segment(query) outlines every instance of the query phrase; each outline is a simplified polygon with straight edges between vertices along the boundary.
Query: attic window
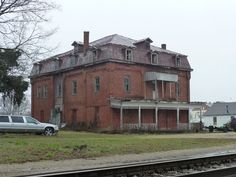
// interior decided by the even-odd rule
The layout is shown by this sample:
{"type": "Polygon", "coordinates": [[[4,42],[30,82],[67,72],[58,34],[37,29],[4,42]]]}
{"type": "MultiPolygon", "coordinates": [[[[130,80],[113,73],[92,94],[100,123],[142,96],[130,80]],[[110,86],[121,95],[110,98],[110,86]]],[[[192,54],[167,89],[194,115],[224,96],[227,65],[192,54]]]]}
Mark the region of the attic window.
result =
{"type": "Polygon", "coordinates": [[[179,67],[180,65],[180,57],[176,57],[176,67],[179,67]]]}
{"type": "Polygon", "coordinates": [[[158,64],[158,54],[156,53],[152,53],[151,56],[151,64],[158,64]]]}
{"type": "Polygon", "coordinates": [[[93,50],[93,60],[97,59],[97,50],[93,50]]]}
{"type": "Polygon", "coordinates": [[[128,61],[131,61],[133,59],[132,50],[130,49],[126,49],[125,55],[125,59],[128,61]]]}

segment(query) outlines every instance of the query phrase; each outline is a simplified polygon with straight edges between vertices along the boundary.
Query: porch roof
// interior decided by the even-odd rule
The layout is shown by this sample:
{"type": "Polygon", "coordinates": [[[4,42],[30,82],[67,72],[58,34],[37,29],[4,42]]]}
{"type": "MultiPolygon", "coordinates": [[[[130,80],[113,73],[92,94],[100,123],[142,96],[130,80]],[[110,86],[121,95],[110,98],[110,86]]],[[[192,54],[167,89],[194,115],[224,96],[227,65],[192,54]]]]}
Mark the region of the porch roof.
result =
{"type": "Polygon", "coordinates": [[[137,109],[140,107],[143,109],[156,109],[154,108],[158,107],[158,109],[174,109],[172,110],[178,109],[182,109],[186,110],[196,108],[201,108],[201,106],[200,104],[183,102],[171,102],[152,100],[124,100],[111,98],[110,100],[110,104],[112,108],[116,108],[118,109],[122,108],[125,109],[137,109]]]}
{"type": "Polygon", "coordinates": [[[160,73],[158,72],[146,72],[145,75],[145,81],[150,81],[159,80],[164,81],[177,82],[178,80],[178,75],[176,74],[160,73]]]}

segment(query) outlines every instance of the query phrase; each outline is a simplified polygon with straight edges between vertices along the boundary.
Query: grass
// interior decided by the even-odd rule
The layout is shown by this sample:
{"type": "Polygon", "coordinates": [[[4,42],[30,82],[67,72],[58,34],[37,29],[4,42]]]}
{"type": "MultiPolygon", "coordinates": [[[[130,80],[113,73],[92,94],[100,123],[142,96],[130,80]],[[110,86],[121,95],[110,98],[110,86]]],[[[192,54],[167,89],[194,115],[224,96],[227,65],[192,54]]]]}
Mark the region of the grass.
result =
{"type": "Polygon", "coordinates": [[[115,154],[124,154],[135,153],[133,154],[148,152],[156,152],[172,150],[185,149],[209,147],[227,145],[236,143],[233,139],[198,138],[180,138],[178,137],[174,138],[167,135],[158,135],[140,134],[142,135],[132,134],[125,135],[117,134],[113,135],[109,134],[100,134],[80,132],[61,131],[57,136],[50,137],[25,134],[8,134],[0,135],[0,164],[7,163],[19,163],[32,161],[49,160],[58,160],[78,158],[83,158],[103,156],[107,156],[115,154]]]}

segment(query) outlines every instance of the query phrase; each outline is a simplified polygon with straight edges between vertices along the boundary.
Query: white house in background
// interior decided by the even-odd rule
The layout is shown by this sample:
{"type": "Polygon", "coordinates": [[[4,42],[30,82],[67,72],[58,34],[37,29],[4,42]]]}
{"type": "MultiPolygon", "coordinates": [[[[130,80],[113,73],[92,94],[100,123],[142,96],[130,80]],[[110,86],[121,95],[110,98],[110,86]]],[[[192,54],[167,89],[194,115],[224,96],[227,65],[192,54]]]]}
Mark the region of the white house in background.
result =
{"type": "Polygon", "coordinates": [[[213,104],[203,115],[202,119],[204,126],[208,126],[221,127],[225,125],[223,124],[229,123],[231,120],[231,118],[236,116],[236,102],[217,102],[213,104]]]}
{"type": "Polygon", "coordinates": [[[192,109],[191,114],[191,123],[200,123],[201,119],[202,119],[202,115],[206,112],[211,105],[211,103],[201,102],[195,102],[198,103],[200,106],[200,108],[196,108],[192,109]]]}

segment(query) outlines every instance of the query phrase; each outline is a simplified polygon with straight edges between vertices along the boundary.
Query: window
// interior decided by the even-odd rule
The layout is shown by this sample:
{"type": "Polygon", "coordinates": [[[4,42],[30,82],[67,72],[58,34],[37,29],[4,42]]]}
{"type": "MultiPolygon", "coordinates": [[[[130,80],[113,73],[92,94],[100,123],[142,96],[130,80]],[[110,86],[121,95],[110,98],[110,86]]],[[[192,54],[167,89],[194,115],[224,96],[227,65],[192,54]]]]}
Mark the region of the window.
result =
{"type": "Polygon", "coordinates": [[[41,87],[37,87],[37,92],[36,90],[37,93],[36,94],[37,98],[40,98],[41,87]]]}
{"type": "Polygon", "coordinates": [[[129,61],[131,61],[133,57],[132,56],[132,50],[130,49],[126,49],[125,59],[129,61]]]}
{"type": "Polygon", "coordinates": [[[43,97],[46,98],[48,97],[48,86],[45,85],[43,88],[43,97]]]}
{"type": "Polygon", "coordinates": [[[158,62],[158,54],[156,53],[152,53],[151,56],[151,63],[153,64],[157,64],[158,62]]]}
{"type": "Polygon", "coordinates": [[[0,122],[9,122],[9,120],[8,116],[0,116],[0,122]]]}
{"type": "Polygon", "coordinates": [[[126,92],[130,92],[130,86],[131,88],[130,83],[130,78],[131,77],[127,76],[124,78],[124,88],[126,92]]]}
{"type": "Polygon", "coordinates": [[[95,92],[98,92],[100,89],[100,79],[101,78],[97,77],[95,79],[95,92]]]}
{"type": "Polygon", "coordinates": [[[74,56],[71,56],[70,59],[70,64],[71,66],[75,66],[77,64],[78,60],[78,58],[74,56]]]}
{"type": "Polygon", "coordinates": [[[179,67],[180,65],[180,58],[178,57],[176,57],[176,66],[179,67]]]}
{"type": "Polygon", "coordinates": [[[61,81],[58,81],[56,87],[56,95],[57,97],[61,97],[62,95],[62,85],[61,81]]]}
{"type": "Polygon", "coordinates": [[[38,88],[37,86],[37,92],[36,90],[37,93],[36,94],[37,98],[43,98],[43,90],[44,88],[39,86],[38,88]]]}
{"type": "Polygon", "coordinates": [[[77,81],[73,80],[72,83],[72,95],[76,95],[77,93],[77,81]]]}
{"type": "Polygon", "coordinates": [[[19,116],[11,116],[12,122],[15,123],[24,123],[23,117],[19,116]]]}
{"type": "Polygon", "coordinates": [[[97,51],[95,49],[93,52],[93,59],[94,61],[97,57],[97,51]]]}
{"type": "Polygon", "coordinates": [[[217,126],[217,117],[213,117],[213,126],[217,126]]]}
{"type": "Polygon", "coordinates": [[[27,122],[27,123],[31,123],[36,124],[39,122],[31,117],[25,117],[27,122]]]}

